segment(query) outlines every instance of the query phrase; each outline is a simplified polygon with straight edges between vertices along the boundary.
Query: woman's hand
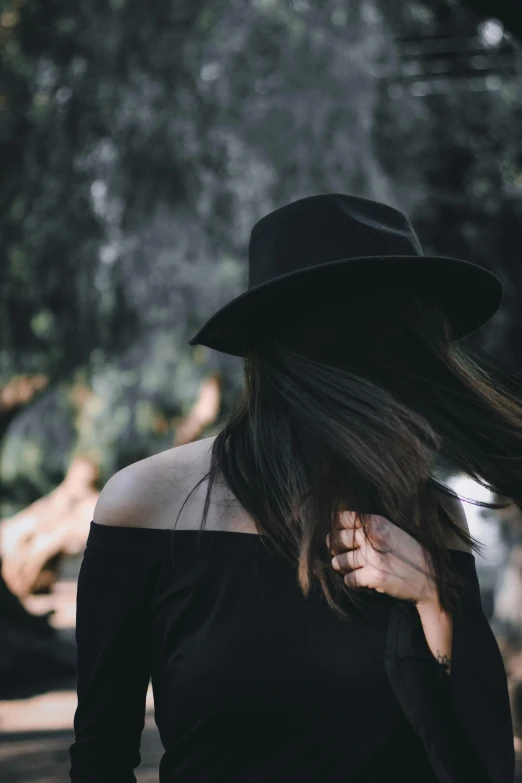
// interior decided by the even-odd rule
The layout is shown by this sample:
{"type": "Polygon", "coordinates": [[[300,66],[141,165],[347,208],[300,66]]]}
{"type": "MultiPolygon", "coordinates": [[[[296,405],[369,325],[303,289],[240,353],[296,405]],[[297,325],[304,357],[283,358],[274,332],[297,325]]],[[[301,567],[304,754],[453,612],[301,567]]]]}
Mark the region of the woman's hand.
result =
{"type": "Polygon", "coordinates": [[[327,539],[327,545],[334,556],[332,566],[337,570],[345,574],[344,581],[349,586],[370,588],[398,599],[410,601],[418,606],[436,603],[438,599],[435,581],[429,568],[425,554],[426,550],[411,536],[381,515],[371,515],[368,536],[370,541],[366,540],[363,529],[354,512],[347,511],[340,514],[339,525],[327,539]]]}

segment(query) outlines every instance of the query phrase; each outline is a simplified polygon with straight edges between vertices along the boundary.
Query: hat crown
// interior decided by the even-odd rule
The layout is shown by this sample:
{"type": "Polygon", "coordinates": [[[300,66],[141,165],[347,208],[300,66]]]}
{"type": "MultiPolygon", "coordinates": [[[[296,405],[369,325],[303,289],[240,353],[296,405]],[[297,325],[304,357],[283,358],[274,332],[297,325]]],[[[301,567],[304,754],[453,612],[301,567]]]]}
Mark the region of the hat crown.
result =
{"type": "Polygon", "coordinates": [[[277,277],[310,267],[349,258],[385,256],[423,256],[421,245],[408,218],[399,210],[384,204],[360,197],[343,194],[321,194],[300,199],[275,210],[257,222],[251,232],[248,254],[249,258],[248,289],[277,277]]]}
{"type": "Polygon", "coordinates": [[[459,259],[424,254],[419,241],[407,217],[399,210],[388,205],[353,195],[332,193],[306,197],[286,205],[266,215],[255,224],[251,232],[248,253],[248,288],[212,314],[189,342],[191,346],[199,344],[236,356],[245,356],[258,337],[273,330],[280,316],[292,318],[294,313],[313,312],[326,303],[376,288],[405,288],[425,294],[445,311],[451,323],[452,340],[471,334],[490,319],[502,303],[502,284],[494,274],[481,266],[459,259]]]}

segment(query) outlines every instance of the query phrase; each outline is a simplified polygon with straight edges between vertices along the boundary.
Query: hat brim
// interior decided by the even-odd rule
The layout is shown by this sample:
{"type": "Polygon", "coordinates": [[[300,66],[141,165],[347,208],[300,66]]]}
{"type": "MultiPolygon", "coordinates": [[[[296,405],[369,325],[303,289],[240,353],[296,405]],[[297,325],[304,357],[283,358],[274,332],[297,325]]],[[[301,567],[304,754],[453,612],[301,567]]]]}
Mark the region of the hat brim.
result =
{"type": "Polygon", "coordinates": [[[405,287],[424,292],[443,306],[453,326],[453,339],[457,340],[474,332],[486,323],[500,307],[503,296],[502,284],[493,273],[473,263],[458,259],[436,256],[367,256],[339,260],[295,271],[254,287],[235,297],[212,315],[189,341],[190,346],[203,345],[224,353],[240,357],[245,356],[251,334],[257,330],[262,332],[280,314],[286,314],[306,299],[308,305],[331,295],[338,301],[344,291],[338,287],[344,285],[347,295],[363,289],[405,287]]]}

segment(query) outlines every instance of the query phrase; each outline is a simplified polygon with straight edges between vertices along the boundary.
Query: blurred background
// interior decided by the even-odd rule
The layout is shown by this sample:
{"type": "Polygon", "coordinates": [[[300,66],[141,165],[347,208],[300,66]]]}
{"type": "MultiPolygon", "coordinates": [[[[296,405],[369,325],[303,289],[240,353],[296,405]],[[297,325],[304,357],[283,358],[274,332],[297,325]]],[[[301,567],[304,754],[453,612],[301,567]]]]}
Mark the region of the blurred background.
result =
{"type": "MultiPolygon", "coordinates": [[[[212,311],[246,287],[248,238],[252,225],[266,213],[294,199],[321,192],[347,192],[387,202],[407,212],[427,252],[469,259],[494,271],[506,286],[503,308],[482,331],[466,339],[472,348],[509,373],[522,373],[522,17],[512,0],[160,0],[150,3],[139,0],[1,0],[0,15],[0,760],[2,783],[60,783],[67,780],[75,697],[74,628],[76,578],[99,490],[116,470],[151,454],[219,432],[241,384],[241,360],[186,343],[212,311]]],[[[522,521],[512,509],[494,512],[466,503],[471,533],[486,545],[487,557],[477,558],[484,607],[502,651],[509,679],[518,756],[522,749],[522,521]]],[[[154,783],[161,753],[150,694],[138,781],[154,783]]],[[[446,477],[464,497],[491,500],[482,488],[457,475],[446,477]]]]}

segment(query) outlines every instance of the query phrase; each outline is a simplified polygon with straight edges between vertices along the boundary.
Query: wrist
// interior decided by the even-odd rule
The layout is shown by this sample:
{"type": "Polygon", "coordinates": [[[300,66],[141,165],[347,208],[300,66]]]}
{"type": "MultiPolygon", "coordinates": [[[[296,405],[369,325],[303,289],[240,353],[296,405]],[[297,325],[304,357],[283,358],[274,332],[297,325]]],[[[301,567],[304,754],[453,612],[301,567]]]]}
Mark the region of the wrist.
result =
{"type": "Polygon", "coordinates": [[[431,598],[417,603],[417,608],[426,639],[427,645],[435,660],[440,666],[441,672],[448,676],[451,672],[452,641],[453,633],[453,619],[451,614],[443,610],[440,605],[438,599],[431,598]]]}
{"type": "Polygon", "coordinates": [[[428,612],[441,612],[443,611],[440,605],[439,598],[436,590],[433,591],[419,599],[414,603],[419,611],[428,612]]]}

